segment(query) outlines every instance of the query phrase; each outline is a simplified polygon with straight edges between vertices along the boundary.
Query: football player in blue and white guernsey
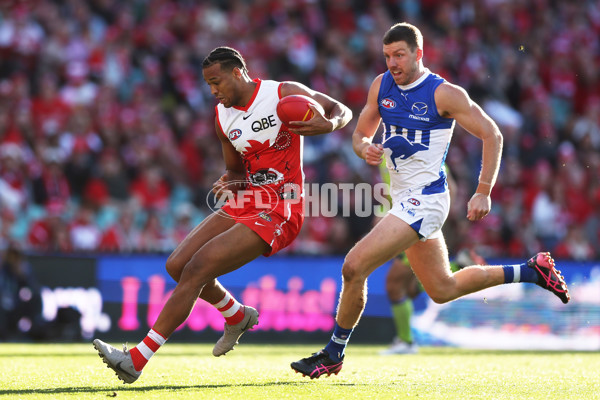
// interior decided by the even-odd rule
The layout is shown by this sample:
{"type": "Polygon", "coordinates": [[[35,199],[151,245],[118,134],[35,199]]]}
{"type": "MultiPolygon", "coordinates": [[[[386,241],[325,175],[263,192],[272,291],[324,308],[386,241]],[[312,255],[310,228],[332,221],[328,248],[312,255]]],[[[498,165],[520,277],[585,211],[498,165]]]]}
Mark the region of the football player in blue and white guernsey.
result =
{"type": "Polygon", "coordinates": [[[355,153],[370,165],[379,165],[384,156],[390,172],[390,188],[392,207],[385,217],[362,239],[349,252],[342,267],[343,286],[337,310],[336,323],[330,342],[319,352],[291,364],[293,369],[311,378],[338,373],[342,367],[345,348],[353,329],[358,323],[367,300],[366,279],[373,271],[400,253],[404,251],[415,274],[430,297],[437,303],[449,302],[467,294],[504,283],[523,282],[535,283],[559,297],[564,304],[571,300],[566,284],[549,253],[539,253],[520,265],[470,266],[456,272],[451,272],[447,248],[441,229],[449,211],[450,198],[444,168],[444,163],[455,123],[482,141],[482,165],[476,190],[468,202],[466,216],[469,221],[479,221],[491,211],[491,193],[499,170],[503,140],[500,130],[494,122],[469,96],[463,88],[448,82],[425,67],[423,63],[423,36],[416,26],[406,23],[400,23],[391,27],[383,36],[383,52],[388,70],[374,79],[353,135],[353,146],[355,153]],[[371,140],[382,122],[384,128],[382,144],[372,144],[371,140]]]}

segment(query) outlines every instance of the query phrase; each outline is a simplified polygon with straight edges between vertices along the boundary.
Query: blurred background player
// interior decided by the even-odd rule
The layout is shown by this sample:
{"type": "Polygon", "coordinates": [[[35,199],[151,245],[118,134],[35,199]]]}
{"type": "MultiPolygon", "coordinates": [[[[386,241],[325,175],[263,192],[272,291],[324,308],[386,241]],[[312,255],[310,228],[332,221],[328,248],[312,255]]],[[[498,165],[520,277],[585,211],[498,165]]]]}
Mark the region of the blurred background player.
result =
{"type": "Polygon", "coordinates": [[[0,250],[0,340],[12,339],[19,333],[24,331],[31,333],[39,332],[39,326],[41,322],[42,306],[41,290],[32,273],[28,262],[19,244],[15,242],[10,242],[4,251],[0,250]]]}
{"type": "Polygon", "coordinates": [[[229,47],[217,47],[202,62],[204,79],[219,102],[216,108],[215,129],[221,142],[226,171],[214,185],[215,196],[232,195],[223,207],[206,218],[182,241],[168,258],[166,268],[177,284],[147,336],[135,348],[119,350],[98,339],[94,340],[94,346],[105,363],[126,383],[132,383],[139,378],[146,363],[180,325],[187,319],[199,297],[219,310],[225,319],[224,333],[213,349],[213,356],[221,356],[232,350],[243,333],[258,323],[258,313],[256,309],[241,304],[217,281],[218,277],[238,269],[261,255],[270,256],[289,245],[298,235],[304,219],[304,174],[302,170],[302,135],[315,135],[328,133],[345,126],[352,119],[352,112],[345,105],[326,95],[297,82],[254,79],[249,78],[245,60],[238,51],[229,47]],[[322,106],[325,114],[310,104],[315,116],[309,120],[293,122],[293,130],[282,124],[277,115],[276,108],[280,98],[296,94],[309,96],[322,106]]]}

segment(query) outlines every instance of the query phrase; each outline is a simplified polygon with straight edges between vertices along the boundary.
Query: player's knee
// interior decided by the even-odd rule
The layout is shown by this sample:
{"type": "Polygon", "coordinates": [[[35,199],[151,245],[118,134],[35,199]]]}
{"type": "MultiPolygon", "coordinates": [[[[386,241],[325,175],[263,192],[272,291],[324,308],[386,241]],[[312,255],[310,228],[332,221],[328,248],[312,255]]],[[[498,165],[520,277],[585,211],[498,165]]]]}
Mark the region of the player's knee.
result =
{"type": "Polygon", "coordinates": [[[452,299],[442,293],[434,293],[429,295],[432,300],[433,301],[437,304],[443,304],[448,302],[452,300],[452,299]]]}
{"type": "Polygon", "coordinates": [[[182,272],[186,262],[182,262],[176,254],[172,253],[168,258],[165,265],[167,273],[178,283],[181,276],[182,272]]]}
{"type": "Polygon", "coordinates": [[[367,278],[364,273],[363,269],[360,264],[350,257],[346,257],[346,258],[342,267],[342,275],[344,282],[358,282],[363,281],[367,278]]]}
{"type": "Polygon", "coordinates": [[[413,299],[417,297],[422,291],[422,289],[417,281],[415,284],[411,284],[407,289],[406,294],[409,298],[413,299]]]}
{"type": "Polygon", "coordinates": [[[434,302],[438,304],[442,304],[446,303],[455,299],[456,297],[452,288],[444,285],[440,285],[427,289],[427,293],[434,302]]]}

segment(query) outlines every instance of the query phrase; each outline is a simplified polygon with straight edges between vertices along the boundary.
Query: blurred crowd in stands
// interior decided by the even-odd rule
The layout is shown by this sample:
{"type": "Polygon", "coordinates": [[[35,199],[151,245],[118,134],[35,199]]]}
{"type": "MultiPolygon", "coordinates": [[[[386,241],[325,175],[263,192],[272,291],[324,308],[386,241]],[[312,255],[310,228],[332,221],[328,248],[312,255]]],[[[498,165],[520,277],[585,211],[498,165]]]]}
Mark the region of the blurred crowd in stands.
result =
{"type": "MultiPolygon", "coordinates": [[[[445,230],[451,255],[465,246],[475,248],[484,257],[526,257],[540,250],[551,250],[556,258],[600,259],[600,2],[593,0],[571,2],[555,0],[378,0],[366,2],[355,0],[235,0],[231,1],[155,0],[35,0],[0,2],[0,249],[15,241],[29,252],[168,252],[210,212],[205,199],[224,169],[219,142],[214,131],[214,99],[202,78],[201,61],[210,50],[223,44],[238,48],[246,57],[251,78],[297,80],[345,102],[358,116],[373,77],[387,69],[381,53],[381,36],[394,22],[407,21],[417,25],[424,35],[424,65],[452,82],[463,86],[500,126],[504,136],[503,164],[493,195],[493,212],[477,224],[466,220],[466,203],[475,189],[481,160],[481,142],[457,127],[446,162],[458,184],[445,230]]],[[[342,131],[305,140],[304,163],[307,183],[377,183],[380,174],[353,154],[350,139],[356,119],[342,131]]],[[[338,214],[334,217],[309,216],[301,234],[287,252],[297,254],[343,254],[369,229],[372,218],[338,214]]]]}

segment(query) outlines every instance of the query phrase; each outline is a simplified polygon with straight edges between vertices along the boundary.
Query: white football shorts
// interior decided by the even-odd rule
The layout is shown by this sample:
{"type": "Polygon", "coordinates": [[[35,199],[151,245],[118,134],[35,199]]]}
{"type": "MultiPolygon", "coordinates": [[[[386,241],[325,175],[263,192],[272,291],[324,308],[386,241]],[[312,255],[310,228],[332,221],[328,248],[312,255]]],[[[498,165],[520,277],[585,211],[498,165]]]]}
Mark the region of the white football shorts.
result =
{"type": "Polygon", "coordinates": [[[401,192],[395,192],[392,188],[392,207],[388,212],[408,223],[417,233],[421,241],[442,237],[442,233],[441,229],[448,215],[450,206],[450,196],[449,191],[433,194],[420,194],[421,189],[416,190],[408,189],[401,192]]]}

